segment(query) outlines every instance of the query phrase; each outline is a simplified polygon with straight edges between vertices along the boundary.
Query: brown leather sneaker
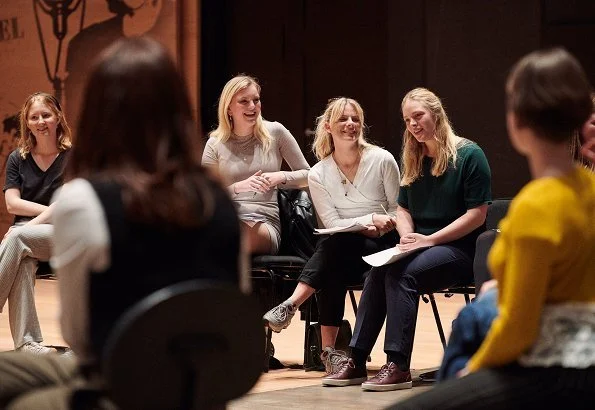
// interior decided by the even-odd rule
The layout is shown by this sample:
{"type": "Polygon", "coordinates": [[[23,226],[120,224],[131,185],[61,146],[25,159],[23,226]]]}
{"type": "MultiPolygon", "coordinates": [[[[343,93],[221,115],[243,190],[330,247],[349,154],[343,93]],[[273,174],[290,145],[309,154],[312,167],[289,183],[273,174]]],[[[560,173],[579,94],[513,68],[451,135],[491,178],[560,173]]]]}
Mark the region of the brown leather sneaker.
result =
{"type": "Polygon", "coordinates": [[[361,384],[363,382],[367,380],[367,371],[365,366],[361,367],[356,367],[352,359],[350,358],[343,361],[336,372],[326,377],[322,378],[322,386],[345,386],[361,384]]]}
{"type": "Polygon", "coordinates": [[[377,375],[362,384],[362,390],[379,391],[388,391],[412,388],[412,381],[410,371],[400,371],[394,362],[390,362],[382,367],[377,375]]]}

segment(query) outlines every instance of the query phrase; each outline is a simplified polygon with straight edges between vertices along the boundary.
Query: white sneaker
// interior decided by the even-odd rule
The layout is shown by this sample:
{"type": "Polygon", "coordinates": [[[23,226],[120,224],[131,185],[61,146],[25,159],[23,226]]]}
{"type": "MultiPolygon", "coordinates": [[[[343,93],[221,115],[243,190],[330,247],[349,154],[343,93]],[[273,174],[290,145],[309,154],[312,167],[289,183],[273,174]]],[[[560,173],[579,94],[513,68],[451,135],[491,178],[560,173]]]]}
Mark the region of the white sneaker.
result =
{"type": "Polygon", "coordinates": [[[295,314],[297,310],[297,306],[287,300],[279,305],[269,311],[265,314],[263,318],[267,326],[277,333],[284,329],[288,327],[290,323],[292,318],[295,314]]]}
{"type": "Polygon", "coordinates": [[[45,346],[44,346],[37,342],[28,342],[23,345],[17,349],[17,351],[26,352],[33,354],[39,355],[43,355],[53,353],[57,352],[56,351],[55,349],[45,346]]]}

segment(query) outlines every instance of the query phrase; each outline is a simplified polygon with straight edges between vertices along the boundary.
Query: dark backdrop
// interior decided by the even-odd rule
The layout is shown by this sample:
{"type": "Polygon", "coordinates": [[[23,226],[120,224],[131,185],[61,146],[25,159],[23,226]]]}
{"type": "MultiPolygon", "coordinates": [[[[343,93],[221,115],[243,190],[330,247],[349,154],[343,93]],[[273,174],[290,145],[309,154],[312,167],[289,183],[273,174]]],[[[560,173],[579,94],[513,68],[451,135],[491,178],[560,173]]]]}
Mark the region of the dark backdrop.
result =
{"type": "Polygon", "coordinates": [[[403,128],[400,111],[401,99],[407,91],[418,86],[427,86],[442,98],[455,129],[459,135],[477,141],[485,151],[493,171],[493,197],[513,196],[530,178],[525,160],[511,149],[505,129],[503,84],[510,66],[523,55],[533,50],[553,45],[564,45],[580,59],[593,84],[595,79],[595,0],[261,0],[250,2],[239,0],[202,0],[202,75],[201,112],[205,135],[215,125],[217,98],[224,83],[233,75],[242,72],[257,76],[262,84],[263,114],[265,118],[282,122],[293,134],[313,165],[314,159],[310,152],[311,136],[306,135],[329,98],[344,95],[357,99],[364,107],[371,140],[388,149],[398,158],[403,128]]]}

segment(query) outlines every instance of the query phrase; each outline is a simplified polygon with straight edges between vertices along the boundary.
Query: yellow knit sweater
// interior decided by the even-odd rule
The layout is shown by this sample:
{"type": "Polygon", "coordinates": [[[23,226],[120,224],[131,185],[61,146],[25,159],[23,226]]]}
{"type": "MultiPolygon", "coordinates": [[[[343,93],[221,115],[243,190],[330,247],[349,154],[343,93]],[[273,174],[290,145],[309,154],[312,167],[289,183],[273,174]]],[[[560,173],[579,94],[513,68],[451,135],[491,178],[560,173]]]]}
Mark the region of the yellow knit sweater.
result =
{"type": "Polygon", "coordinates": [[[581,167],[562,177],[548,177],[535,180],[526,185],[512,202],[507,216],[500,224],[501,231],[488,257],[489,266],[494,277],[498,280],[499,294],[499,313],[479,350],[467,364],[470,371],[507,364],[517,360],[519,356],[534,344],[539,333],[540,319],[544,305],[553,305],[566,302],[595,302],[595,175],[581,167]]]}

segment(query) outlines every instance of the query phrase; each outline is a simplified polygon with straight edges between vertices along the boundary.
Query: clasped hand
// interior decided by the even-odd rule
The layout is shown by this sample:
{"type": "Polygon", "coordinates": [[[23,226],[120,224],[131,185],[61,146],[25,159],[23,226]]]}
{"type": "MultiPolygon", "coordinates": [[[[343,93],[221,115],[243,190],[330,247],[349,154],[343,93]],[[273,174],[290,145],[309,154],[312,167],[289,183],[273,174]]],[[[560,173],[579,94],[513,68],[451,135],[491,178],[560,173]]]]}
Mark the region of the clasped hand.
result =
{"type": "Polygon", "coordinates": [[[400,239],[400,243],[396,246],[402,251],[408,251],[423,247],[433,246],[434,244],[433,240],[428,236],[417,233],[411,233],[403,235],[400,239]]]}
{"type": "Polygon", "coordinates": [[[278,185],[285,182],[285,176],[283,172],[267,172],[265,173],[259,170],[247,179],[237,182],[234,189],[237,193],[244,192],[251,192],[266,193],[278,185]]]}
{"type": "Polygon", "coordinates": [[[373,237],[375,236],[379,237],[395,229],[396,229],[396,218],[389,215],[373,214],[372,218],[373,222],[373,226],[370,226],[368,230],[363,232],[367,232],[367,236],[373,237]],[[377,235],[373,235],[374,232],[377,235]]]}

